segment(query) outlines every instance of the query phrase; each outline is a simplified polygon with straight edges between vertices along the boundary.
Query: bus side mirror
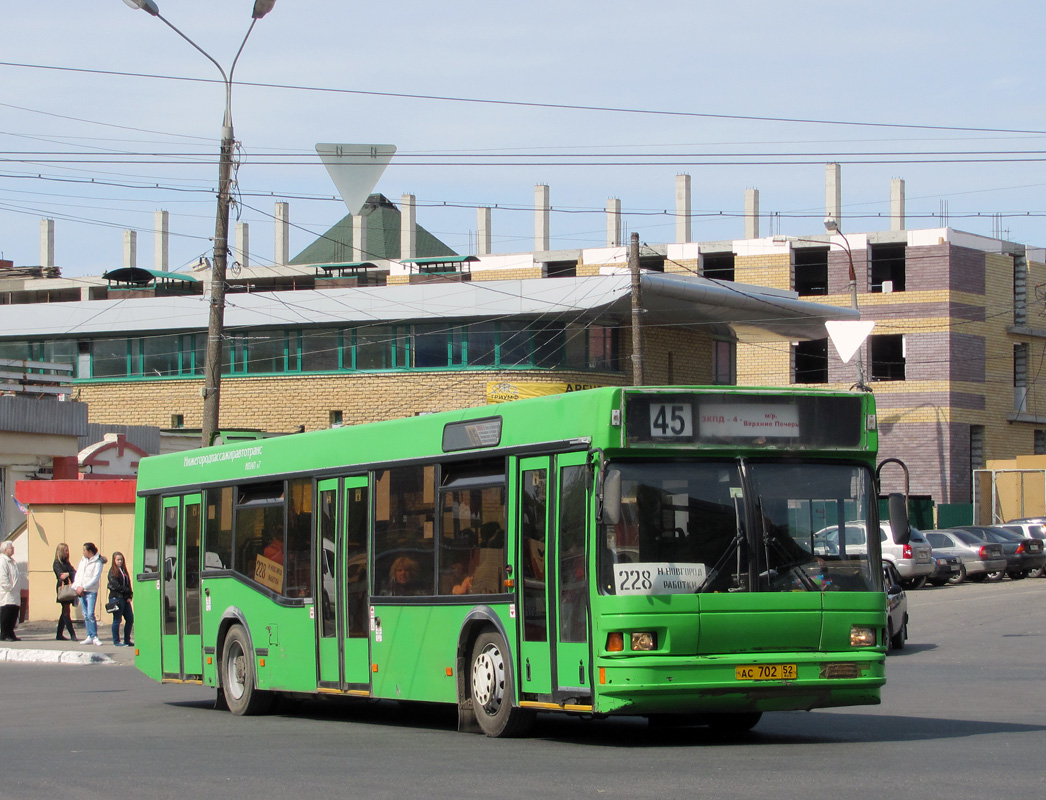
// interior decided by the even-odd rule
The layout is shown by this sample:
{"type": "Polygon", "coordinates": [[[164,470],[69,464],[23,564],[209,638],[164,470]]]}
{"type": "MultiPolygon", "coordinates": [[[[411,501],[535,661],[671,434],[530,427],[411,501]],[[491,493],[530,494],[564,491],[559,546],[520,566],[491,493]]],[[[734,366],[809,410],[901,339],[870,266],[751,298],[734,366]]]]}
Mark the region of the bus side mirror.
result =
{"type": "Polygon", "coordinates": [[[606,473],[603,480],[602,495],[601,522],[610,525],[615,525],[620,521],[621,503],[621,471],[613,469],[606,473]]]}
{"type": "Polygon", "coordinates": [[[890,525],[894,543],[898,545],[904,545],[910,542],[911,531],[905,499],[901,493],[891,493],[888,498],[890,525]]]}

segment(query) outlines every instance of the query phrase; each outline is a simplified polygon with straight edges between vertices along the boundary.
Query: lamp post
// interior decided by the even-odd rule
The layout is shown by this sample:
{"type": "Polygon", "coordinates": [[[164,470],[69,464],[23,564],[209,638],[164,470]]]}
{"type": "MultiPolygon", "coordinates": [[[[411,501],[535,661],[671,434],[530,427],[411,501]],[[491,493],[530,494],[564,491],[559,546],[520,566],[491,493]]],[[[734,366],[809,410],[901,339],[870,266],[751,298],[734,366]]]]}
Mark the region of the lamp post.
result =
{"type": "MultiPolygon", "coordinates": [[[[824,221],[825,232],[838,234],[843,239],[843,244],[829,240],[831,244],[836,244],[844,249],[848,257],[849,279],[849,285],[851,297],[851,308],[858,313],[858,296],[856,275],[850,243],[839,227],[837,219],[828,216],[824,221]]],[[[863,359],[862,346],[857,352],[857,388],[861,391],[871,391],[870,387],[866,384],[863,359]]]]}
{"type": "MultiPolygon", "coordinates": [[[[828,244],[838,246],[846,252],[848,258],[849,278],[849,285],[852,310],[859,313],[856,276],[851,247],[849,241],[839,228],[837,221],[830,217],[824,220],[825,229],[829,233],[836,233],[842,238],[843,243],[829,239],[828,244]]],[[[857,351],[857,377],[856,388],[861,391],[872,391],[865,381],[863,357],[860,346],[857,351]]],[[[776,243],[791,241],[809,242],[819,244],[824,244],[821,240],[787,236],[775,236],[772,240],[776,243]]]]}
{"type": "Polygon", "coordinates": [[[234,58],[228,74],[217,61],[160,14],[155,0],[123,0],[130,8],[143,10],[159,19],[202,54],[219,70],[225,86],[226,96],[220,152],[217,209],[215,227],[208,328],[204,372],[204,386],[201,392],[204,400],[201,443],[205,447],[211,444],[219,426],[221,370],[228,246],[228,233],[231,198],[232,153],[235,143],[231,109],[232,77],[237,61],[256,22],[272,10],[276,0],[255,0],[252,13],[252,21],[234,58]]]}

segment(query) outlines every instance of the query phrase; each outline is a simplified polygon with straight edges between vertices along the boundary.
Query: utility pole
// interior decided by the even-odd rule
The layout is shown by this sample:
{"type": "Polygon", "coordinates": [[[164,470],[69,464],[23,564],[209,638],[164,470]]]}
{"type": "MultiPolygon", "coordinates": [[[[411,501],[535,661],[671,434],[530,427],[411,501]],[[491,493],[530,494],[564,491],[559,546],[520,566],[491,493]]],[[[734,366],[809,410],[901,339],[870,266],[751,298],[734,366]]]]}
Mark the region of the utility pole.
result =
{"type": "Polygon", "coordinates": [[[222,365],[222,345],[224,337],[224,319],[228,247],[228,234],[231,198],[232,155],[235,142],[233,128],[227,106],[227,116],[222,128],[218,196],[210,290],[209,321],[205,357],[201,446],[210,446],[219,429],[221,371],[222,365]]]}
{"type": "Polygon", "coordinates": [[[219,429],[220,393],[228,247],[228,234],[231,198],[231,186],[235,140],[232,117],[231,100],[234,70],[246,43],[256,23],[273,9],[276,0],[254,0],[251,23],[232,62],[228,75],[219,62],[164,17],[160,13],[156,0],[123,0],[130,8],[142,10],[159,19],[211,62],[220,71],[225,87],[225,104],[220,155],[218,194],[210,291],[209,321],[205,356],[204,375],[201,447],[211,446],[219,429]]]}
{"type": "Polygon", "coordinates": [[[639,232],[631,232],[628,261],[631,277],[631,301],[632,379],[633,385],[638,386],[643,384],[643,372],[641,338],[641,287],[639,263],[639,232]]]}

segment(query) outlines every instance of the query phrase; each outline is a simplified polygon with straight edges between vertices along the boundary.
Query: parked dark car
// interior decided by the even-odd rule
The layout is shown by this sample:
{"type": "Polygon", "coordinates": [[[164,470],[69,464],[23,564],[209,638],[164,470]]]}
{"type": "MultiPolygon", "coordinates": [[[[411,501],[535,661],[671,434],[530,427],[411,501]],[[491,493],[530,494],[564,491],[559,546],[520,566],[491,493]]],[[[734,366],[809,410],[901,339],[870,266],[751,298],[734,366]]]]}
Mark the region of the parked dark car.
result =
{"type": "Polygon", "coordinates": [[[926,537],[933,547],[935,553],[946,553],[958,555],[962,560],[959,576],[951,580],[952,583],[960,583],[966,579],[975,582],[983,582],[991,573],[1001,577],[1006,567],[1006,561],[1001,543],[987,542],[967,531],[953,529],[924,531],[926,537]]]}
{"type": "Polygon", "coordinates": [[[1043,540],[1026,536],[1021,533],[1008,530],[1002,526],[993,526],[992,530],[997,536],[1008,539],[1017,544],[1017,553],[1021,558],[1020,574],[1009,577],[1028,577],[1033,575],[1038,576],[1046,565],[1046,547],[1043,540]]]}
{"type": "MultiPolygon", "coordinates": [[[[1038,517],[1016,519],[999,526],[1000,528],[1031,538],[1046,540],[1046,518],[1038,517]]],[[[1046,566],[1033,570],[1029,573],[1029,577],[1046,577],[1046,566]]]]}
{"type": "Polygon", "coordinates": [[[965,530],[987,542],[996,542],[1002,545],[1007,562],[1004,573],[1012,579],[1020,579],[1026,577],[1032,570],[1042,568],[1046,559],[1043,553],[1043,541],[1035,539],[1028,539],[1016,534],[991,526],[961,526],[956,530],[965,530]]]}
{"type": "Polygon", "coordinates": [[[938,552],[936,547],[932,556],[935,566],[934,572],[926,579],[930,584],[936,586],[942,586],[949,582],[954,583],[960,583],[963,577],[962,568],[962,561],[959,555],[952,553],[938,552]]]}

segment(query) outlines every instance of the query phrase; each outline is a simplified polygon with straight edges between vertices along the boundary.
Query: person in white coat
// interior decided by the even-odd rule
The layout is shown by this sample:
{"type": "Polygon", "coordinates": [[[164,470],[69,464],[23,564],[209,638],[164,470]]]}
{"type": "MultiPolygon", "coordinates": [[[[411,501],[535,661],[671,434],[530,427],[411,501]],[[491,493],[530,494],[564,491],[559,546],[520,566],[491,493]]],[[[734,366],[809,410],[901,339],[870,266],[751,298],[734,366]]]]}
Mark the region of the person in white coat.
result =
{"type": "Polygon", "coordinates": [[[97,635],[97,620],[95,616],[95,610],[104,560],[99,554],[96,546],[91,542],[86,542],[83,547],[83,556],[76,570],[76,576],[73,586],[79,596],[86,626],[86,637],[80,644],[88,644],[101,645],[101,641],[97,635]]]}
{"type": "Polygon", "coordinates": [[[0,545],[0,641],[20,641],[14,632],[20,606],[19,581],[20,577],[18,567],[13,557],[14,553],[14,547],[12,542],[6,541],[0,545]]]}

